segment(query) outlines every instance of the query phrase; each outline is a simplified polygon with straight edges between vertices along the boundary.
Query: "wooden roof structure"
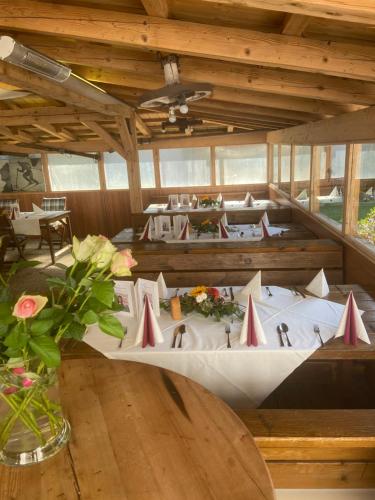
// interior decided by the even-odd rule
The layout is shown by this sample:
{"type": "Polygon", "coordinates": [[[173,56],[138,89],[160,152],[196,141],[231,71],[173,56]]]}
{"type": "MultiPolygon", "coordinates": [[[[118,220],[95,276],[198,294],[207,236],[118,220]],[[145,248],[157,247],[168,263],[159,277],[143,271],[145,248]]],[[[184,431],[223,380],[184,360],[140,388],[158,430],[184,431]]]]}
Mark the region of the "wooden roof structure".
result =
{"type": "MultiPolygon", "coordinates": [[[[206,82],[213,85],[213,96],[190,104],[188,118],[196,121],[192,135],[196,140],[226,135],[236,141],[240,134],[243,142],[296,142],[295,134],[290,127],[302,126],[298,142],[314,141],[316,129],[322,143],[328,128],[323,124],[327,119],[343,115],[351,117],[368,126],[375,100],[375,7],[372,0],[301,0],[294,2],[278,0],[13,0],[0,0],[0,34],[11,36],[21,43],[69,66],[75,74],[91,82],[125,104],[111,107],[64,88],[59,84],[5,62],[0,62],[0,91],[12,89],[30,92],[28,96],[0,100],[0,152],[57,151],[101,151],[122,149],[119,117],[134,114],[139,145],[177,139],[176,144],[182,144],[186,134],[184,123],[171,124],[163,134],[162,125],[169,117],[166,111],[137,108],[138,97],[145,91],[162,87],[164,83],[160,55],[177,54],[182,82],[206,82]]],[[[351,132],[357,128],[350,118],[351,132]]],[[[342,126],[340,121],[332,129],[342,126]]]]}

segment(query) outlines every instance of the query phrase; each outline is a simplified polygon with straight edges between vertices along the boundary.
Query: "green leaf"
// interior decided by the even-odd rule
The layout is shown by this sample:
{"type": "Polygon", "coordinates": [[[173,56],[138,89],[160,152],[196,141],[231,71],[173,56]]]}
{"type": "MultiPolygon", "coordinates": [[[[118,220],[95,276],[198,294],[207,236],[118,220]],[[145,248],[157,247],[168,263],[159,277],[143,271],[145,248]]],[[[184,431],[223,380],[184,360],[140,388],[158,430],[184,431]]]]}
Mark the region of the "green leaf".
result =
{"type": "Polygon", "coordinates": [[[52,328],[54,324],[54,320],[52,319],[35,319],[31,324],[30,331],[35,335],[41,335],[45,334],[52,328]]]}
{"type": "Polygon", "coordinates": [[[103,303],[99,302],[96,298],[92,297],[90,297],[90,298],[86,303],[87,310],[88,309],[95,311],[93,312],[99,313],[107,310],[108,308],[103,303]]]}
{"type": "Polygon", "coordinates": [[[7,285],[7,287],[0,285],[0,303],[8,302],[11,300],[11,296],[10,289],[7,285]]]}
{"type": "Polygon", "coordinates": [[[112,303],[114,299],[114,287],[113,282],[107,281],[98,281],[93,283],[92,288],[92,294],[95,298],[108,307],[111,307],[112,303]]]}
{"type": "Polygon", "coordinates": [[[91,310],[87,310],[83,315],[81,319],[82,323],[83,323],[86,325],[88,325],[93,324],[98,322],[98,318],[97,314],[93,311],[91,310]]]}
{"type": "Polygon", "coordinates": [[[0,303],[0,323],[3,324],[11,324],[16,321],[16,319],[12,314],[12,304],[8,302],[2,302],[4,303],[0,303]]]}
{"type": "Polygon", "coordinates": [[[56,324],[60,322],[64,316],[65,312],[63,308],[59,306],[53,306],[55,307],[51,307],[43,309],[38,315],[38,319],[42,320],[49,319],[53,320],[54,324],[56,324]]]}
{"type": "Polygon", "coordinates": [[[64,279],[57,277],[51,277],[53,278],[49,278],[46,280],[50,288],[55,287],[65,287],[66,285],[66,283],[64,279]]]}
{"type": "Polygon", "coordinates": [[[0,323],[0,336],[4,336],[7,333],[8,329],[8,325],[6,325],[2,323],[0,323]]]}
{"type": "Polygon", "coordinates": [[[124,328],[118,319],[111,315],[107,314],[103,314],[99,316],[99,326],[102,331],[107,334],[121,339],[124,337],[124,328]]]}
{"type": "Polygon", "coordinates": [[[50,368],[59,366],[61,361],[60,351],[57,345],[51,337],[44,335],[30,338],[29,345],[33,352],[40,357],[43,362],[50,368]]]}
{"type": "Polygon", "coordinates": [[[10,358],[15,358],[22,357],[23,353],[22,354],[22,350],[10,347],[5,351],[5,355],[10,358]]]}
{"type": "Polygon", "coordinates": [[[64,334],[64,338],[69,338],[81,341],[86,331],[86,326],[79,323],[75,321],[73,321],[70,325],[66,332],[64,334]]]}
{"type": "Polygon", "coordinates": [[[25,333],[21,327],[22,327],[22,325],[18,325],[5,337],[4,342],[4,344],[8,347],[19,350],[24,348],[27,344],[29,337],[29,335],[25,333]]]}
{"type": "Polygon", "coordinates": [[[84,287],[86,288],[90,288],[92,286],[93,282],[88,278],[84,277],[84,279],[83,277],[79,283],[79,285],[84,287]]]}

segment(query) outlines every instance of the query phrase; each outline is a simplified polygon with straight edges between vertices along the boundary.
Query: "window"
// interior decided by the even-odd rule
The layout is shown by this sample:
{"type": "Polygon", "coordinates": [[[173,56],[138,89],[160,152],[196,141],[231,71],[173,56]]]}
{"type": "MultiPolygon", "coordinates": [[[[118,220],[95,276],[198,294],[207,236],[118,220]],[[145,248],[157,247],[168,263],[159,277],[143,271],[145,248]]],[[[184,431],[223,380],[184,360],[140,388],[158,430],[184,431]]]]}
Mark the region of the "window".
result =
{"type": "Polygon", "coordinates": [[[138,153],[139,159],[139,163],[141,182],[141,188],[155,188],[155,177],[153,157],[153,150],[139,150],[138,153]]]}
{"type": "Polygon", "coordinates": [[[291,158],[291,145],[281,145],[281,162],[280,181],[279,179],[281,189],[286,192],[290,194],[290,180],[291,158]]]}
{"type": "Polygon", "coordinates": [[[129,185],[128,180],[127,162],[121,155],[116,152],[110,153],[106,152],[104,155],[104,168],[105,172],[106,184],[107,189],[128,189],[129,185]]]}
{"type": "Polygon", "coordinates": [[[317,212],[324,216],[328,221],[338,226],[342,225],[343,217],[344,183],[345,171],[346,145],[333,145],[328,147],[318,146],[318,159],[320,162],[319,168],[320,176],[319,187],[315,203],[317,212]]]}
{"type": "Polygon", "coordinates": [[[278,185],[278,160],[279,146],[277,145],[273,145],[273,183],[276,185],[278,185]]]}
{"type": "Polygon", "coordinates": [[[370,244],[375,245],[375,144],[364,144],[360,146],[360,156],[359,163],[357,167],[357,172],[356,179],[353,180],[354,186],[355,197],[353,209],[357,211],[355,216],[356,222],[355,233],[361,238],[370,244]]]}
{"type": "Polygon", "coordinates": [[[267,183],[267,147],[265,143],[260,145],[215,147],[216,161],[216,183],[219,185],[233,185],[250,184],[267,183]]]}
{"type": "Polygon", "coordinates": [[[48,162],[51,185],[51,190],[56,191],[96,190],[100,189],[100,185],[98,169],[98,163],[96,159],[77,155],[63,154],[52,154],[48,156],[48,162]]]}
{"type": "Polygon", "coordinates": [[[311,165],[311,146],[300,145],[296,145],[295,148],[294,180],[294,190],[295,198],[304,208],[308,209],[310,201],[310,187],[311,165]]]}
{"type": "Polygon", "coordinates": [[[199,186],[205,186],[210,185],[211,180],[210,169],[210,147],[202,147],[199,148],[160,149],[160,167],[161,187],[199,186]]]}

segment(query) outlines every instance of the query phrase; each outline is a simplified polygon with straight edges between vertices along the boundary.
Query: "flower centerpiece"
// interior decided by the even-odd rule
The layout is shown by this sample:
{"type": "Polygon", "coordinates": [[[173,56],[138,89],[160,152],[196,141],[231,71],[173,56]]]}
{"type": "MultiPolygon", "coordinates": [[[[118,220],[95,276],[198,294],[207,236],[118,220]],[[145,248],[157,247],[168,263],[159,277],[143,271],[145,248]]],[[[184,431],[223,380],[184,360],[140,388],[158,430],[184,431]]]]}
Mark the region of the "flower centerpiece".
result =
{"type": "Polygon", "coordinates": [[[205,195],[200,199],[199,203],[201,207],[208,208],[215,208],[219,206],[220,204],[221,203],[217,200],[207,195],[205,195]]]}
{"type": "MultiPolygon", "coordinates": [[[[228,301],[222,296],[218,288],[201,285],[195,287],[180,297],[181,310],[186,315],[193,312],[196,312],[206,317],[212,317],[219,322],[224,316],[230,316],[242,320],[244,315],[238,303],[232,301],[228,301]]],[[[169,312],[170,308],[170,301],[163,301],[160,306],[169,312]]]]}
{"type": "Polygon", "coordinates": [[[9,289],[9,282],[19,269],[38,264],[34,262],[22,261],[13,265],[7,273],[0,276],[0,463],[11,465],[22,465],[41,461],[55,454],[69,440],[70,430],[69,424],[63,416],[57,395],[57,370],[61,362],[60,345],[68,339],[82,340],[88,326],[97,323],[102,333],[120,338],[124,337],[124,329],[114,313],[122,309],[116,299],[112,277],[131,276],[131,268],[137,264],[128,249],[119,251],[104,236],[87,236],[81,243],[77,238],[73,238],[73,264],[68,267],[64,266],[65,278],[54,277],[47,279],[49,291],[46,295],[23,295],[16,300],[12,299],[9,289]]]}
{"type": "Polygon", "coordinates": [[[203,233],[211,233],[213,234],[218,232],[218,221],[213,219],[206,219],[199,223],[197,223],[192,225],[193,229],[197,232],[198,236],[203,233]]]}

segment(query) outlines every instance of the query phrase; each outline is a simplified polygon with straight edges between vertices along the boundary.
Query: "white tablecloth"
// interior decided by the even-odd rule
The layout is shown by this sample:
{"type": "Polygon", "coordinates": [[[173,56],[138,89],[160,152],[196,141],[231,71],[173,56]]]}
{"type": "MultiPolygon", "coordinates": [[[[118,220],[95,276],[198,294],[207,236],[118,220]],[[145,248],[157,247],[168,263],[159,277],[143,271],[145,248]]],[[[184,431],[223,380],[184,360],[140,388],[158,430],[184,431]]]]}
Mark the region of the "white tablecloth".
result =
{"type": "Polygon", "coordinates": [[[261,209],[276,208],[278,205],[273,202],[269,200],[257,200],[254,202],[252,207],[244,207],[244,200],[239,200],[225,201],[224,199],[224,208],[217,207],[209,207],[205,208],[201,206],[197,209],[193,209],[192,207],[181,207],[171,210],[170,211],[166,210],[167,204],[151,204],[143,211],[148,214],[158,213],[162,213],[179,212],[183,213],[190,212],[202,212],[215,210],[222,211],[239,210],[244,211],[257,209],[257,210],[261,209]]]}
{"type": "Polygon", "coordinates": [[[12,221],[13,227],[16,234],[21,234],[31,236],[40,236],[41,233],[39,220],[44,217],[45,217],[45,213],[22,212],[19,218],[12,221]]]}
{"type": "MultiPolygon", "coordinates": [[[[227,349],[227,339],[224,328],[226,321],[216,322],[194,313],[178,322],[172,320],[170,314],[163,311],[159,319],[159,323],[164,335],[164,342],[153,347],[134,347],[134,343],[137,321],[119,314],[121,322],[128,327],[128,333],[120,349],[118,339],[105,335],[95,326],[90,327],[85,339],[87,343],[111,359],[122,359],[146,363],[166,368],[186,376],[198,382],[234,407],[252,408],[259,406],[270,393],[320,346],[320,342],[313,330],[315,323],[319,325],[322,338],[327,342],[335,333],[344,309],[343,305],[312,297],[295,296],[290,290],[271,286],[272,297],[268,296],[266,289],[262,289],[262,301],[256,301],[257,310],[267,338],[267,345],[255,347],[249,347],[239,344],[241,322],[234,322],[231,326],[231,349],[227,349]],[[183,336],[183,345],[181,349],[171,348],[173,329],[180,323],[185,323],[188,332],[183,336]],[[283,321],[289,326],[289,337],[294,347],[280,347],[276,326],[283,321]]],[[[246,299],[238,295],[239,302],[245,305],[246,299]]],[[[234,287],[234,291],[239,291],[240,287],[234,287]]]]}

